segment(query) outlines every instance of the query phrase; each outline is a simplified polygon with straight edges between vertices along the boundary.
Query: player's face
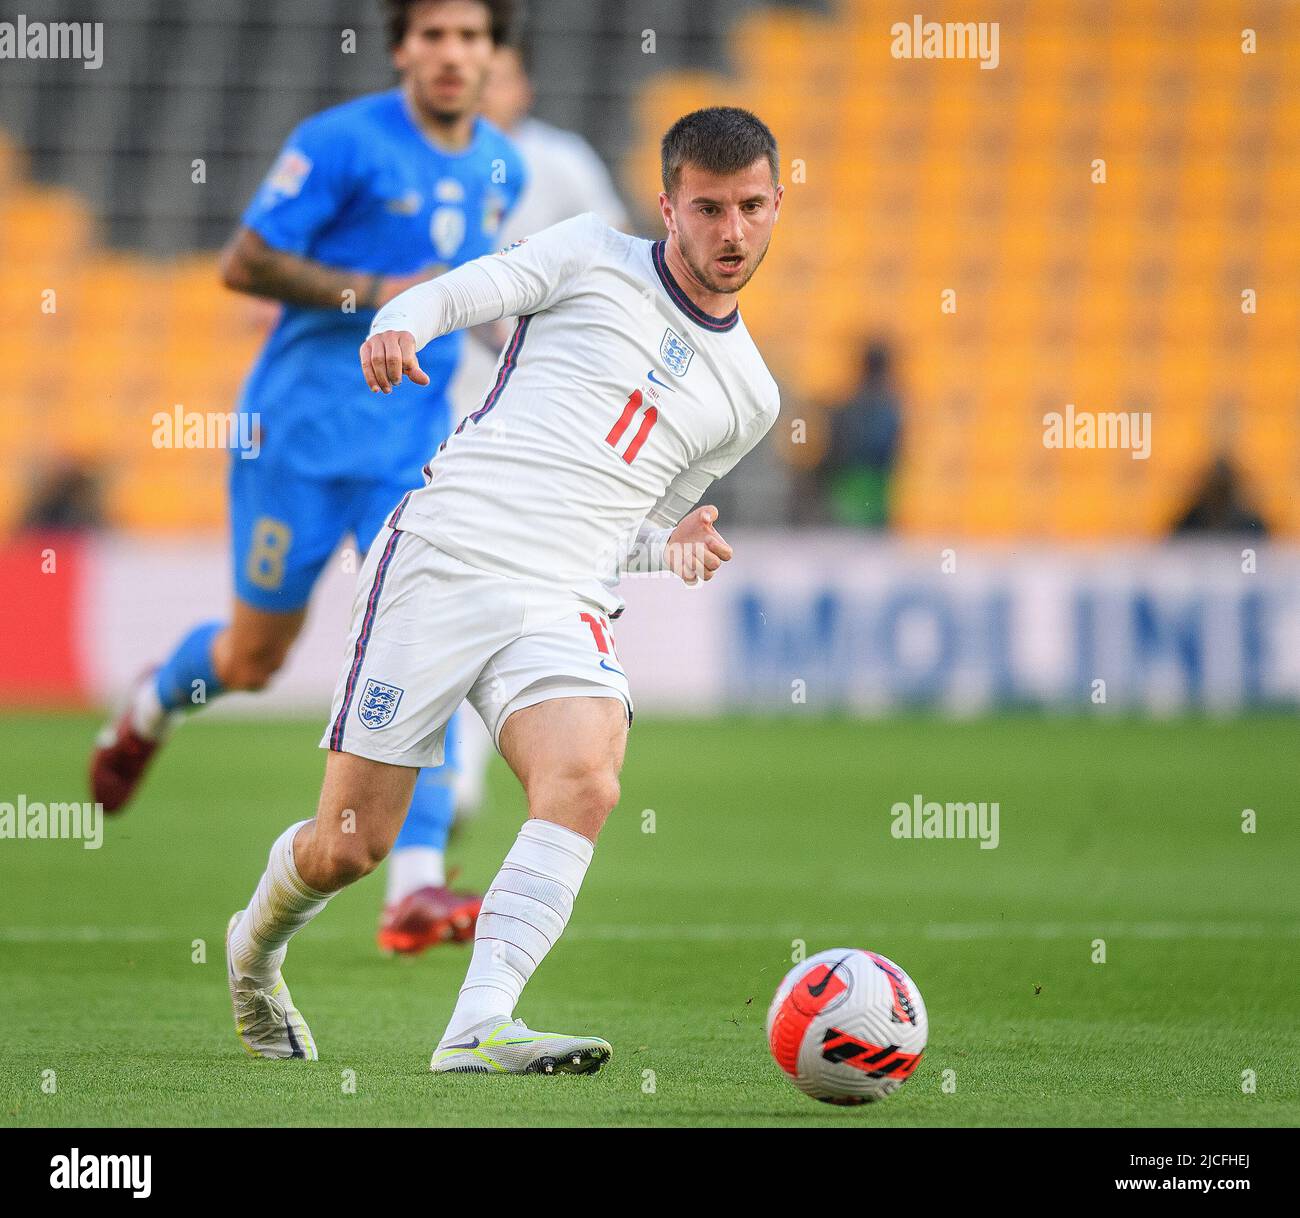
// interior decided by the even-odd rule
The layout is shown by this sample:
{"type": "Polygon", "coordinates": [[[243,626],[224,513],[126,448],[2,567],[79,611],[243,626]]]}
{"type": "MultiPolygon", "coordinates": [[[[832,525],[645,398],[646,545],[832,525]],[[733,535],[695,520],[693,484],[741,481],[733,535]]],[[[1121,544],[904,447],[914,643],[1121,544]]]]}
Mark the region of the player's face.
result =
{"type": "Polygon", "coordinates": [[[761,157],[745,170],[729,175],[717,175],[688,164],[681,171],[673,197],[660,193],[661,208],[669,233],[675,236],[684,263],[699,282],[708,290],[720,293],[736,293],[750,280],[766,253],[783,194],[783,187],[773,185],[770,165],[761,157]]]}
{"type": "Polygon", "coordinates": [[[426,0],[410,10],[405,36],[393,53],[393,61],[420,109],[435,120],[448,121],[462,117],[476,109],[492,62],[493,50],[489,8],[478,0],[426,0]]]}

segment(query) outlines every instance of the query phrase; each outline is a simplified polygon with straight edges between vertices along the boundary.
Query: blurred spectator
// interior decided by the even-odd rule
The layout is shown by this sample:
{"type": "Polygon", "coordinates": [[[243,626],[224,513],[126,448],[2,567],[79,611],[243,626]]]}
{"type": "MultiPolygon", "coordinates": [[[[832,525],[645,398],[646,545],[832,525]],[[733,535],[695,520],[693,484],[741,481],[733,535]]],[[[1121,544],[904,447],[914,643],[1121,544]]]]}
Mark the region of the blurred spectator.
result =
{"type": "Polygon", "coordinates": [[[1221,454],[1209,466],[1189,505],[1173,526],[1173,535],[1186,535],[1202,533],[1252,534],[1263,537],[1269,533],[1264,521],[1247,502],[1241,478],[1230,458],[1221,454]]]}
{"type": "Polygon", "coordinates": [[[826,507],[836,523],[878,528],[888,524],[890,483],[897,459],[901,428],[900,400],[894,384],[891,350],[879,341],[867,347],[863,368],[863,378],[856,394],[832,414],[829,447],[819,467],[825,490],[826,507]]]}
{"type": "Polygon", "coordinates": [[[38,482],[20,522],[19,531],[68,530],[96,529],[104,525],[104,516],[101,487],[98,477],[90,470],[73,462],[67,462],[53,468],[38,482]]]}

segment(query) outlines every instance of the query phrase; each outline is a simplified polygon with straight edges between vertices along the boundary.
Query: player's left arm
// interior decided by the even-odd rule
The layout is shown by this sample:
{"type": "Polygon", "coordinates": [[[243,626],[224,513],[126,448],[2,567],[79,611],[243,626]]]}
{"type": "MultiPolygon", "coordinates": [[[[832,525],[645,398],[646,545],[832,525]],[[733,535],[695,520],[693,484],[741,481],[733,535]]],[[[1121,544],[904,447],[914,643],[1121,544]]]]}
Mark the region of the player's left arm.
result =
{"type": "Polygon", "coordinates": [[[643,522],[617,574],[641,574],[673,571],[689,585],[708,579],[732,556],[731,547],[714,527],[718,517],[717,508],[711,504],[694,508],[715,479],[696,465],[676,477],[643,522]]]}
{"type": "Polygon", "coordinates": [[[628,558],[627,569],[634,572],[672,571],[689,586],[712,579],[724,562],[730,561],[735,551],[716,528],[718,509],[709,503],[694,508],[715,480],[735,466],[762,439],[775,419],[775,413],[762,417],[729,443],[709,454],[676,477],[643,522],[628,558]]]}

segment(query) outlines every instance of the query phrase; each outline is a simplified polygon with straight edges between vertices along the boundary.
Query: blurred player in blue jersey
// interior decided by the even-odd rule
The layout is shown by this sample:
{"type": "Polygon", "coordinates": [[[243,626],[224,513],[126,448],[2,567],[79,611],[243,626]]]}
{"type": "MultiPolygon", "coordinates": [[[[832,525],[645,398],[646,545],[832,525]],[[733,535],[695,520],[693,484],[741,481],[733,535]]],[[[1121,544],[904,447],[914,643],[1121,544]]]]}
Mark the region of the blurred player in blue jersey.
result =
{"type": "MultiPolygon", "coordinates": [[[[246,383],[239,409],[256,423],[261,447],[255,461],[232,454],[230,488],[235,598],[231,619],[203,622],[185,635],[159,668],[141,677],[123,714],[100,735],[90,768],[94,798],[112,812],[127,804],[168,729],[181,713],[229,691],[262,689],[279,668],[303,625],[311,589],[331,555],[349,534],[364,551],[407,490],[422,484],[421,466],[450,432],[447,391],[464,339],[456,333],[436,341],[422,355],[431,388],[402,398],[372,394],[356,373],[356,357],[377,308],[408,287],[497,248],[500,225],[524,186],[524,165],[512,143],[476,113],[495,49],[506,41],[512,5],[505,0],[384,0],[389,42],[400,87],[341,105],[307,119],[293,132],[222,255],[223,281],[234,290],[282,302],[282,313],[246,383]]],[[[392,855],[380,946],[407,953],[446,939],[471,939],[480,899],[449,890],[442,857],[452,816],[454,758],[421,773],[406,822],[392,855]]]]}

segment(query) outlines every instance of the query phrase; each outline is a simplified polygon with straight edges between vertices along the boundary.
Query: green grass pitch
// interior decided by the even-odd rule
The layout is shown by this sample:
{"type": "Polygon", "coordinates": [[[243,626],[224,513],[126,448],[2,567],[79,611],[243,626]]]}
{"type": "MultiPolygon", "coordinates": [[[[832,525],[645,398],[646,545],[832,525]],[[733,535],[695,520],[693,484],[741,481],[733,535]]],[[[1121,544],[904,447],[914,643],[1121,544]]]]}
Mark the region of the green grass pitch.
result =
{"type": "MultiPolygon", "coordinates": [[[[133,809],[106,825],[104,845],[0,840],[0,1125],[762,1124],[819,1125],[1294,1125],[1300,1122],[1300,1034],[1295,1017],[1300,829],[1295,813],[1296,720],[1282,717],[1151,722],[1013,717],[952,723],[919,717],[872,722],[826,719],[637,722],[630,744],[621,805],[608,823],[568,933],[527,989],[520,1011],[536,1027],[601,1034],[616,1046],[612,1066],[589,1078],[430,1076],[426,1066],[468,959],[464,948],[441,948],[413,961],[380,958],[372,941],[382,882],[374,876],[343,894],[293,943],[285,974],[322,1050],[318,1064],[249,1061],[234,1038],[222,965],[224,922],[247,899],[277,833],[313,811],[322,767],[317,722],[192,721],[174,736],[133,809]],[[931,1011],[930,1046],[914,1077],[887,1103],[842,1111],[800,1097],[769,1060],[763,1033],[765,1009],[799,939],[808,950],[861,945],[889,954],[913,974],[931,1011]],[[892,839],[889,808],[919,793],[926,799],[999,801],[1000,845],[892,839]],[[1242,833],[1242,809],[1257,812],[1257,832],[1242,833]],[[206,963],[193,962],[194,940],[206,942],[206,963]]],[[[0,717],[0,801],[81,799],[90,716],[0,717]]],[[[498,758],[486,810],[452,844],[468,885],[489,882],[523,815],[522,797],[498,758]]]]}

